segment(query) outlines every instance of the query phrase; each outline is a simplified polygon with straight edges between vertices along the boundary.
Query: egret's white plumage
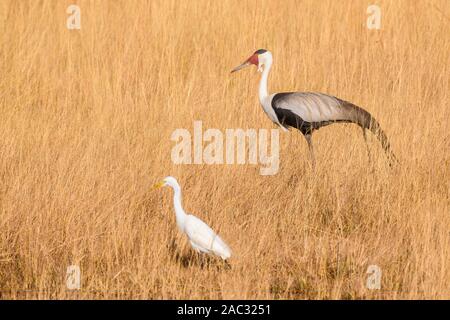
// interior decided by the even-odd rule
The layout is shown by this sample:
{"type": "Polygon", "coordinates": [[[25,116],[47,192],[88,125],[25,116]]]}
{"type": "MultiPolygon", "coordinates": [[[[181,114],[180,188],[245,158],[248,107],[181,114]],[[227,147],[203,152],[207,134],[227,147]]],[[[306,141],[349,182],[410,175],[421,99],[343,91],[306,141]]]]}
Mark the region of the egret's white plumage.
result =
{"type": "Polygon", "coordinates": [[[186,234],[194,250],[205,253],[214,254],[225,260],[231,257],[231,251],[227,244],[204,222],[195,216],[186,213],[182,207],[181,198],[181,190],[180,186],[175,178],[169,176],[154,186],[157,188],[164,186],[170,186],[174,191],[174,204],[177,226],[182,233],[186,234]]]}

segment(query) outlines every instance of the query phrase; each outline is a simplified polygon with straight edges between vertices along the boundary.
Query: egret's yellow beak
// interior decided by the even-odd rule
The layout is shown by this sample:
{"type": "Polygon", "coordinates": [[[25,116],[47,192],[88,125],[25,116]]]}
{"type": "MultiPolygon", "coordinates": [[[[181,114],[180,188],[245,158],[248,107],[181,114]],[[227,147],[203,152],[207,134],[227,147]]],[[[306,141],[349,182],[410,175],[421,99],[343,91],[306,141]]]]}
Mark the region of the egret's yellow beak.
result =
{"type": "Polygon", "coordinates": [[[161,181],[153,185],[153,188],[155,189],[162,188],[160,187],[164,186],[165,182],[163,181],[161,181]]]}

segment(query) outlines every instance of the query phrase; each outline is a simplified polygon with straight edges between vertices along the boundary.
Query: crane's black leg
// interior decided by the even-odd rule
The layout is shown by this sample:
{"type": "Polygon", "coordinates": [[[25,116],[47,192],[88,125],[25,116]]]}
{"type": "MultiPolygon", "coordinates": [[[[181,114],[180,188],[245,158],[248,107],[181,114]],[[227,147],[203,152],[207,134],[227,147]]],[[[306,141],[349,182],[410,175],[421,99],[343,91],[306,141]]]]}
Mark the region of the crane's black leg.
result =
{"type": "Polygon", "coordinates": [[[312,140],[312,134],[310,133],[308,133],[304,135],[307,141],[310,153],[312,164],[313,169],[315,169],[315,159],[313,147],[312,140]]]}
{"type": "Polygon", "coordinates": [[[367,150],[368,157],[369,161],[370,164],[371,160],[371,155],[370,150],[367,139],[366,129],[363,126],[362,131],[363,129],[363,135],[365,142],[367,150]]]}

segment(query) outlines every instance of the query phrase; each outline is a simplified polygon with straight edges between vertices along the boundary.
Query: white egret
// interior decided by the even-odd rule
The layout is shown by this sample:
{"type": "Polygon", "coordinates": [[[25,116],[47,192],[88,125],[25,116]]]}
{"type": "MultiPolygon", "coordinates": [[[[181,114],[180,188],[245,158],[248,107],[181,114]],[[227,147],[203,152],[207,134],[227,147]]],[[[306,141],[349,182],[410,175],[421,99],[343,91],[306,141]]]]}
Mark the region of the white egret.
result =
{"type": "Polygon", "coordinates": [[[177,181],[174,177],[168,176],[158,183],[154,185],[154,188],[159,188],[165,186],[170,186],[174,191],[174,197],[173,199],[176,217],[177,226],[182,233],[186,234],[194,251],[210,254],[214,254],[221,257],[224,260],[230,258],[231,254],[231,250],[225,242],[204,222],[200,219],[190,214],[186,214],[182,207],[181,198],[181,188],[177,181]]]}

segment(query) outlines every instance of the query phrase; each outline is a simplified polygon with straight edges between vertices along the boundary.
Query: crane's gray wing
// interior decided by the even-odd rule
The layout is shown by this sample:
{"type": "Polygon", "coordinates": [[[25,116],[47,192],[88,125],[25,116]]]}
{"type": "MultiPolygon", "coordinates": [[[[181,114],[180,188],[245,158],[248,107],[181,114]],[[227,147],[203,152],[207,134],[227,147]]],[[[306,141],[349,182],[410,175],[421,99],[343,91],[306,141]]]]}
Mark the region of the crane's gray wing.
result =
{"type": "Polygon", "coordinates": [[[362,109],[348,102],[332,96],[323,93],[307,92],[286,92],[284,93],[276,93],[272,99],[272,106],[276,112],[283,115],[283,111],[289,111],[302,119],[302,121],[311,123],[329,121],[336,121],[343,120],[350,121],[355,120],[355,116],[360,113],[362,109]]]}
{"type": "Polygon", "coordinates": [[[370,114],[361,108],[339,98],[321,93],[301,92],[291,92],[289,93],[279,93],[274,95],[271,102],[273,108],[281,124],[286,127],[293,127],[298,129],[304,133],[308,133],[313,130],[335,122],[351,122],[356,123],[364,127],[369,127],[371,118],[370,114]]]}
{"type": "Polygon", "coordinates": [[[362,108],[351,103],[332,96],[321,93],[301,92],[294,92],[290,93],[278,93],[273,96],[271,103],[281,125],[286,128],[291,127],[297,128],[304,134],[309,134],[314,130],[326,125],[337,122],[342,122],[355,123],[365,130],[366,129],[370,130],[378,139],[381,143],[389,158],[396,162],[396,158],[390,147],[388,139],[377,120],[368,112],[362,108]]]}

